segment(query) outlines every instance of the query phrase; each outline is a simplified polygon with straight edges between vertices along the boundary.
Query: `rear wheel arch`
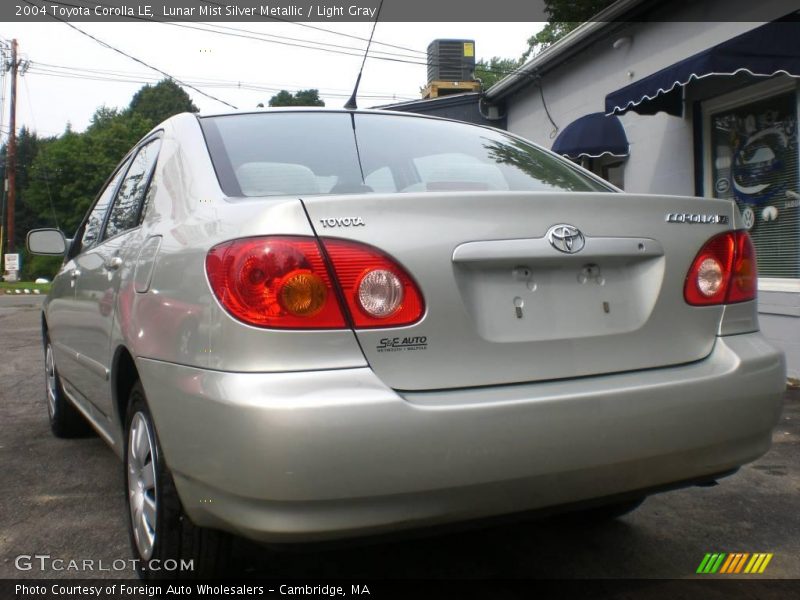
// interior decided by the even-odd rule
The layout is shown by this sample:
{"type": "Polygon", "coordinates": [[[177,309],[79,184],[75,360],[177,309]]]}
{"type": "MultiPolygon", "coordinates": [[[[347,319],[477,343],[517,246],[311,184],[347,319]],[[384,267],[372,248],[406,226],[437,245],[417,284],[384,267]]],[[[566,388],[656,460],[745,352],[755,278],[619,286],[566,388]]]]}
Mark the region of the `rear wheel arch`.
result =
{"type": "Polygon", "coordinates": [[[232,537],[227,533],[195,526],[185,512],[171,472],[165,460],[141,380],[136,379],[130,391],[128,412],[125,416],[123,454],[123,472],[125,484],[129,537],[139,576],[146,580],[167,578],[174,579],[210,578],[224,574],[230,559],[232,537]],[[169,560],[181,565],[189,564],[189,571],[151,570],[151,559],[164,566],[169,560]]]}
{"type": "Polygon", "coordinates": [[[46,315],[44,311],[42,311],[41,316],[41,329],[43,345],[44,343],[45,345],[49,330],[47,322],[46,315]]]}
{"type": "Polygon", "coordinates": [[[133,357],[126,347],[121,346],[116,350],[112,366],[112,381],[113,399],[117,412],[121,429],[124,433],[126,427],[128,406],[130,395],[134,386],[139,379],[138,371],[133,357]]]}

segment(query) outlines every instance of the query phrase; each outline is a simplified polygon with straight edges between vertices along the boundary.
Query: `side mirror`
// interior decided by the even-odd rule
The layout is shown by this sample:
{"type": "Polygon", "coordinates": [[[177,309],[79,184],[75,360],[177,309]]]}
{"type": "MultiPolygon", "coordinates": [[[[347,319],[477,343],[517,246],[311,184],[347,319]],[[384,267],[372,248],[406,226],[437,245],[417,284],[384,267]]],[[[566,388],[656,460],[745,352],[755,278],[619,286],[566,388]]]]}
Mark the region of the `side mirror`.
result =
{"type": "Polygon", "coordinates": [[[56,256],[63,256],[67,250],[67,242],[63,234],[59,229],[37,229],[29,231],[27,235],[26,244],[28,251],[33,254],[56,256]]]}

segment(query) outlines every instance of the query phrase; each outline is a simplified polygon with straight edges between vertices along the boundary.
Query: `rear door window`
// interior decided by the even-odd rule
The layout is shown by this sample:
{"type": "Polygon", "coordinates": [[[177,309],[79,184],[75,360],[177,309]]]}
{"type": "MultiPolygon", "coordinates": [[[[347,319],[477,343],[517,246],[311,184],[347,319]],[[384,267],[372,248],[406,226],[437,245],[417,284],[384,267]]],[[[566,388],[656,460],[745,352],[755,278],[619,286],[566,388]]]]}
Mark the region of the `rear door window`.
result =
{"type": "Polygon", "coordinates": [[[111,178],[99,196],[88,216],[80,234],[80,247],[79,251],[85,251],[91,248],[97,244],[101,237],[103,225],[110,204],[118,187],[120,182],[125,174],[130,161],[126,161],[111,178]]]}
{"type": "Polygon", "coordinates": [[[161,143],[161,139],[157,138],[141,147],[134,158],[128,171],[118,190],[116,198],[110,212],[106,227],[104,239],[113,237],[138,225],[141,208],[157,158],[161,143]]]}

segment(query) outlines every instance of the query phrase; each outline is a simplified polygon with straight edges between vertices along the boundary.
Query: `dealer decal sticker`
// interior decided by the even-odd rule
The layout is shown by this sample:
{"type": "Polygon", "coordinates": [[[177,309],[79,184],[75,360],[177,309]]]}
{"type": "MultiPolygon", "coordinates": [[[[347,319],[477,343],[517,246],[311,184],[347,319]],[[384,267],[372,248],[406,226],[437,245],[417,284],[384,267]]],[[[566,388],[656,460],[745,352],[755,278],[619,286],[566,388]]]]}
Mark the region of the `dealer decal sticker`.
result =
{"type": "Polygon", "coordinates": [[[773,553],[706,553],[695,573],[702,574],[763,574],[772,558],[773,553]]]}

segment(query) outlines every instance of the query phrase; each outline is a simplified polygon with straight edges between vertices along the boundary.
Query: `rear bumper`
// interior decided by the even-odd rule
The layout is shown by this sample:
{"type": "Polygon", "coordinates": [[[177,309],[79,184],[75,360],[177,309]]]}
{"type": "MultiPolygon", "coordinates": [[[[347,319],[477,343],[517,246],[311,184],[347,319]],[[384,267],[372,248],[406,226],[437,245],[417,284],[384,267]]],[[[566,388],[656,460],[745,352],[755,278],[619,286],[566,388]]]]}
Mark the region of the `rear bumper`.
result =
{"type": "Polygon", "coordinates": [[[197,524],[228,530],[265,542],[292,542],[342,538],[529,510],[661,486],[727,471],[761,456],[769,448],[772,428],[779,418],[785,371],[783,356],[756,333],[718,338],[712,353],[702,361],[683,366],[566,381],[399,395],[367,368],[275,374],[215,372],[144,359],[137,361],[165,457],[173,472],[186,511],[197,524]]]}

